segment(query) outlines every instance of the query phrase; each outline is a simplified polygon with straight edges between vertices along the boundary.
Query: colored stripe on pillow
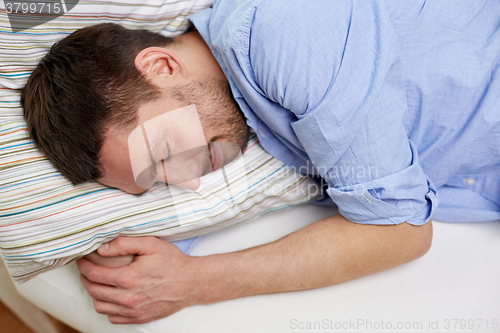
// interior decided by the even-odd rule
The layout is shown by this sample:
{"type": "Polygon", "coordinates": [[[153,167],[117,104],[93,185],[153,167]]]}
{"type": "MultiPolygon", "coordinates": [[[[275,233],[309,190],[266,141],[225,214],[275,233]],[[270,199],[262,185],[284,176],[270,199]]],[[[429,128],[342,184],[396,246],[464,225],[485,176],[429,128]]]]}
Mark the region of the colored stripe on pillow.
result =
{"type": "Polygon", "coordinates": [[[311,179],[297,174],[266,153],[254,135],[243,157],[244,168],[235,161],[226,167],[231,181],[227,185],[219,171],[203,177],[201,188],[196,192],[173,187],[157,186],[143,195],[132,195],[94,183],[87,183],[76,187],[58,173],[51,164],[29,140],[19,101],[20,95],[17,89],[22,87],[40,59],[54,43],[77,29],[98,23],[113,22],[135,29],[142,28],[173,36],[186,31],[188,15],[211,4],[212,0],[180,1],[145,1],[139,2],[122,1],[82,1],[68,13],[43,25],[18,33],[11,32],[5,8],[0,8],[0,248],[10,273],[16,282],[22,283],[45,271],[64,265],[94,250],[101,244],[121,235],[136,236],[153,235],[173,241],[193,237],[230,225],[247,221],[263,214],[315,199],[319,188],[311,179]]]}

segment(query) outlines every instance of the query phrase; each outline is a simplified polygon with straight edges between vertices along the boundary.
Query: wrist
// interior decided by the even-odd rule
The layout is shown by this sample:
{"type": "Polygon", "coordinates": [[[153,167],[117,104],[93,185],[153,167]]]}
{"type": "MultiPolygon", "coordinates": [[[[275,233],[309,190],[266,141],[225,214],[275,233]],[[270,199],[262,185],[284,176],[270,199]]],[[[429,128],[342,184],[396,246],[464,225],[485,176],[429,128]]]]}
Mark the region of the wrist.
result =
{"type": "Polygon", "coordinates": [[[195,299],[197,304],[210,304],[239,297],[246,296],[245,289],[245,283],[246,279],[242,276],[241,271],[237,265],[231,264],[233,256],[237,255],[236,253],[229,254],[218,254],[200,257],[191,257],[188,272],[192,276],[193,286],[196,295],[195,299]]]}

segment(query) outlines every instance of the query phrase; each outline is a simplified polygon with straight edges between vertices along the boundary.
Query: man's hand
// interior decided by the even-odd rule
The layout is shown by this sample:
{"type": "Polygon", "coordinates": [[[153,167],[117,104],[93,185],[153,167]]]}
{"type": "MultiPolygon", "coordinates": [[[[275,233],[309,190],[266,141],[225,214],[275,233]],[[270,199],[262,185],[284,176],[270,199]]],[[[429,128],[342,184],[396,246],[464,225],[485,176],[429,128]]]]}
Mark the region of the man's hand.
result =
{"type": "Polygon", "coordinates": [[[120,237],[102,246],[98,250],[99,256],[108,257],[133,254],[137,254],[133,262],[123,267],[113,268],[96,265],[84,257],[76,262],[81,274],[81,281],[93,300],[96,311],[107,315],[111,323],[119,324],[142,323],[167,316],[187,306],[199,303],[191,294],[199,288],[199,281],[192,281],[188,280],[189,262],[195,260],[195,257],[190,257],[181,252],[176,246],[155,237],[120,237]],[[197,284],[198,288],[192,285],[197,284]]]}
{"type": "Polygon", "coordinates": [[[103,256],[99,255],[97,251],[88,254],[84,256],[85,259],[91,262],[96,265],[108,267],[118,267],[125,266],[133,262],[135,255],[130,254],[128,255],[108,257],[103,256]]]}
{"type": "Polygon", "coordinates": [[[348,221],[338,214],[309,225],[274,242],[236,252],[197,257],[187,256],[170,243],[151,237],[118,238],[110,243],[110,248],[106,252],[103,246],[97,250],[102,256],[137,254],[132,264],[118,268],[99,267],[84,259],[77,262],[83,284],[93,299],[97,312],[106,314],[112,323],[143,323],[167,316],[185,307],[197,304],[207,304],[243,296],[317,288],[336,284],[400,265],[420,257],[430,249],[432,238],[432,221],[418,227],[405,223],[385,226],[356,224],[348,221]]]}

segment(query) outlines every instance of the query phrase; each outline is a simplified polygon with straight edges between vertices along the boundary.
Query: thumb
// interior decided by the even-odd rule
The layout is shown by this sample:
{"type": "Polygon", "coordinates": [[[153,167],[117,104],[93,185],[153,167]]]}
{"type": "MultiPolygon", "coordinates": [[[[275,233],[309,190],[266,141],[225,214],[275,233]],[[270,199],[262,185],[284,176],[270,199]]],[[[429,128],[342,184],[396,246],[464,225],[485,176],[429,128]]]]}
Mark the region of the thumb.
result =
{"type": "Polygon", "coordinates": [[[122,236],[115,239],[108,243],[101,245],[97,250],[99,255],[109,257],[129,255],[142,255],[151,254],[156,252],[155,250],[158,239],[155,237],[150,236],[146,237],[126,237],[122,236]]]}

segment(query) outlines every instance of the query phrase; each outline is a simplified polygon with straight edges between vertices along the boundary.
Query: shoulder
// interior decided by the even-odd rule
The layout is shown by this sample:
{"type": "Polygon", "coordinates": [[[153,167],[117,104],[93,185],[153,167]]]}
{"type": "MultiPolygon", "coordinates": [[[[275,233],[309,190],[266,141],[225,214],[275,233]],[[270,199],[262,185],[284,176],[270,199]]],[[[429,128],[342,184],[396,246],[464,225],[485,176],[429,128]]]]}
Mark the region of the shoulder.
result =
{"type": "MultiPolygon", "coordinates": [[[[361,42],[359,36],[363,35],[365,22],[372,22],[377,19],[378,3],[371,1],[339,0],[335,1],[319,0],[313,2],[306,0],[279,0],[275,1],[263,1],[255,9],[251,23],[248,27],[248,58],[255,80],[267,97],[287,109],[300,116],[314,109],[324,98],[337,76],[339,69],[344,61],[345,49],[352,32],[355,31],[354,38],[361,42]]],[[[356,58],[350,58],[346,61],[352,62],[356,58]]]]}

